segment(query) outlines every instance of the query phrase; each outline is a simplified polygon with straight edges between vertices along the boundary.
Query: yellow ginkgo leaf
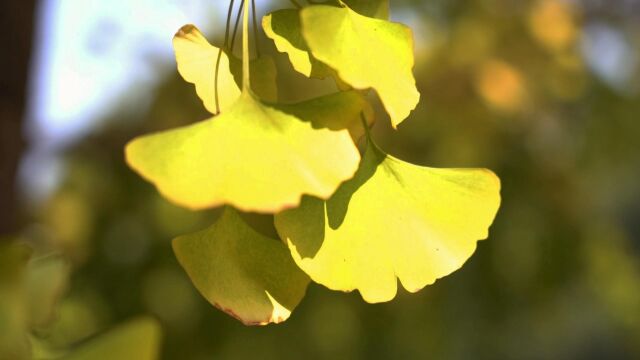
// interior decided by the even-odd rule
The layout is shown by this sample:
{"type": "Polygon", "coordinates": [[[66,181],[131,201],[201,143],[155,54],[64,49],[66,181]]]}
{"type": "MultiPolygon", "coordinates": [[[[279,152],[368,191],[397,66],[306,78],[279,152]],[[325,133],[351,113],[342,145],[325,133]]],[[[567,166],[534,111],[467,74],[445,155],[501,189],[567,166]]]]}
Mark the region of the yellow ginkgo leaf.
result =
{"type": "MultiPolygon", "coordinates": [[[[242,73],[241,61],[233,56],[229,57],[224,51],[210,44],[195,25],[185,25],[175,35],[173,41],[178,70],[181,75],[186,81],[195,85],[196,91],[207,110],[213,114],[226,110],[240,97],[241,91],[242,73]],[[216,93],[216,67],[218,72],[216,93]],[[218,56],[220,60],[218,65],[218,56]]],[[[254,92],[264,100],[273,102],[277,101],[276,78],[276,67],[271,57],[262,57],[251,61],[251,76],[254,92]]]]}
{"type": "Polygon", "coordinates": [[[229,57],[218,48],[211,45],[196,26],[190,24],[182,27],[173,38],[173,44],[179,73],[186,81],[195,85],[197,94],[203,102],[205,107],[210,113],[215,114],[228,108],[239,98],[241,92],[230,70],[229,57]],[[216,63],[220,55],[217,84],[218,88],[217,93],[219,97],[216,100],[216,63]]]}
{"type": "Polygon", "coordinates": [[[295,9],[279,10],[265,16],[262,23],[266,36],[273,40],[276,47],[279,51],[287,54],[294,69],[305,76],[322,79],[332,75],[333,71],[328,67],[311,56],[308,48],[301,32],[300,23],[299,10],[295,9]]]}
{"type": "Polygon", "coordinates": [[[228,204],[247,212],[273,213],[298,205],[303,193],[327,199],[343,181],[351,178],[357,169],[360,156],[348,130],[359,120],[366,104],[358,93],[352,91],[333,94],[293,105],[281,106],[262,103],[249,92],[244,93],[232,107],[217,117],[188,126],[135,139],[126,146],[126,158],[130,166],[155,185],[163,195],[177,204],[194,209],[202,209],[228,204]]]}
{"type": "Polygon", "coordinates": [[[248,325],[263,325],[285,321],[304,296],[309,280],[308,276],[298,268],[291,258],[289,251],[279,240],[266,237],[253,229],[231,207],[226,207],[217,222],[207,229],[200,232],[176,238],[173,242],[173,247],[177,257],[196,287],[210,303],[248,325]]]}
{"type": "MultiPolygon", "coordinates": [[[[287,54],[292,65],[295,70],[308,77],[323,79],[330,76],[336,78],[337,84],[344,90],[349,88],[337,78],[335,71],[313,57],[310,53],[302,34],[299,9],[282,9],[267,15],[263,18],[262,26],[267,37],[273,40],[276,47],[280,52],[287,54]]],[[[349,0],[344,2],[355,11],[365,16],[388,19],[389,15],[389,5],[388,0],[349,0]]],[[[335,5],[340,5],[336,0],[335,5]]]]}
{"type": "Polygon", "coordinates": [[[412,70],[414,65],[413,50],[413,42],[411,30],[406,26],[388,21],[362,16],[342,3],[341,7],[321,5],[307,7],[301,10],[302,32],[312,56],[337,71],[339,78],[356,89],[375,89],[390,116],[394,127],[401,123],[418,104],[420,96],[417,90],[412,70]]]}
{"type": "Polygon", "coordinates": [[[384,153],[370,141],[361,165],[354,178],[341,186],[329,200],[325,201],[305,196],[299,208],[288,210],[276,215],[275,223],[279,234],[288,245],[295,261],[313,280],[331,289],[345,291],[359,290],[365,300],[372,303],[388,301],[395,297],[397,290],[397,277],[408,291],[415,292],[460,268],[475,250],[477,241],[486,238],[500,203],[500,181],[491,171],[480,169],[441,169],[422,167],[403,162],[384,153]]]}

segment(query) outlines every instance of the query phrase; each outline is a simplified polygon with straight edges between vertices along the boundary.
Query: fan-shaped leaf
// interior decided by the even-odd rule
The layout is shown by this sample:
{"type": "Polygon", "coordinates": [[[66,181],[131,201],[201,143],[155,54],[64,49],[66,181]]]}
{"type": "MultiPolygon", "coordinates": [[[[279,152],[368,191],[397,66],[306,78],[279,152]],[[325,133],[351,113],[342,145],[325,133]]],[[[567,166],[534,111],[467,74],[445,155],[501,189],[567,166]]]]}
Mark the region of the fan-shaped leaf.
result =
{"type": "Polygon", "coordinates": [[[189,275],[196,287],[210,303],[248,325],[263,325],[285,321],[304,296],[309,279],[294,263],[287,249],[280,241],[266,237],[253,229],[231,208],[227,207],[217,222],[209,228],[200,232],[176,238],[173,243],[174,250],[178,259],[189,275]]]}
{"type": "Polygon", "coordinates": [[[339,78],[356,89],[365,89],[372,88],[377,91],[395,127],[403,121],[415,107],[419,101],[420,96],[416,88],[412,70],[414,64],[412,35],[410,29],[403,25],[360,15],[345,5],[341,7],[320,5],[307,7],[301,10],[302,33],[313,56],[338,72],[339,78]]]}
{"type": "Polygon", "coordinates": [[[161,193],[176,203],[194,209],[201,209],[227,204],[248,212],[275,212],[298,205],[303,193],[327,199],[342,182],[352,177],[357,169],[360,156],[347,130],[359,118],[364,106],[361,96],[353,92],[335,94],[289,106],[273,106],[264,104],[247,93],[226,112],[217,117],[192,125],[135,139],[126,146],[126,157],[130,166],[156,185],[161,193]]]}
{"type": "Polygon", "coordinates": [[[288,245],[297,264],[315,281],[335,290],[349,291],[358,289],[367,302],[383,302],[393,298],[397,290],[397,277],[408,291],[414,292],[461,267],[476,249],[476,240],[485,239],[500,203],[500,181],[491,171],[478,169],[439,169],[415,166],[387,155],[370,143],[367,149],[360,168],[354,178],[342,185],[327,202],[305,196],[300,207],[277,214],[275,222],[279,234],[288,245]]]}
{"type": "MultiPolygon", "coordinates": [[[[213,114],[217,113],[215,80],[217,59],[221,57],[218,69],[218,104],[221,111],[225,111],[240,97],[241,91],[239,85],[242,81],[242,70],[241,61],[233,56],[230,58],[225,52],[210,44],[196,26],[188,24],[182,27],[174,36],[173,43],[179,72],[186,81],[195,85],[197,93],[207,110],[213,114]]],[[[261,98],[267,101],[277,101],[276,76],[276,69],[272,59],[268,57],[262,57],[251,62],[251,74],[253,89],[261,98]]]]}

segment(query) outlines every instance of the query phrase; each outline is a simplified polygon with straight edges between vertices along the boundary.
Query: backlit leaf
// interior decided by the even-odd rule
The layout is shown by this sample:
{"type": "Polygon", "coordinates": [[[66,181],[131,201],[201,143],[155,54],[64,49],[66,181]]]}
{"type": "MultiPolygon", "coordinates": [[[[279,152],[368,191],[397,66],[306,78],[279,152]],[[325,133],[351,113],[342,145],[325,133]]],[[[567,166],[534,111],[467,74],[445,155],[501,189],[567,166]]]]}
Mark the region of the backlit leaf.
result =
{"type": "Polygon", "coordinates": [[[360,156],[347,129],[360,118],[364,103],[359,95],[353,92],[334,94],[293,105],[281,106],[264,104],[247,92],[229,110],[214,118],[184,127],[134,139],[126,148],[126,157],[130,166],[155,185],[163,195],[177,204],[194,209],[202,209],[228,204],[247,212],[271,213],[298,205],[303,193],[327,199],[342,182],[352,177],[357,169],[360,156]]]}
{"type": "MultiPolygon", "coordinates": [[[[240,97],[241,91],[239,85],[242,81],[242,70],[241,61],[233,56],[230,58],[224,51],[220,54],[220,49],[210,44],[195,25],[185,25],[174,36],[173,43],[179,72],[186,81],[195,85],[197,93],[207,110],[213,114],[217,114],[215,83],[216,64],[219,55],[220,59],[218,74],[218,91],[220,111],[225,111],[240,97]]],[[[268,57],[262,57],[251,62],[251,74],[253,89],[258,96],[267,101],[277,101],[276,76],[276,69],[273,60],[268,57]]]]}
{"type": "Polygon", "coordinates": [[[356,89],[375,89],[390,116],[394,127],[401,123],[418,104],[420,96],[417,90],[412,72],[414,66],[412,33],[410,29],[404,25],[360,15],[345,5],[341,7],[320,5],[306,7],[300,11],[304,38],[313,56],[337,71],[339,78],[356,89]]]}
{"type": "Polygon", "coordinates": [[[239,98],[241,91],[229,69],[229,58],[224,52],[220,53],[220,49],[211,45],[196,26],[188,24],[182,27],[174,36],[173,43],[179,74],[187,81],[195,85],[197,94],[203,102],[206,109],[213,114],[217,114],[215,83],[215,70],[218,57],[220,55],[220,61],[218,79],[219,108],[222,112],[229,107],[239,98]]]}
{"type": "Polygon", "coordinates": [[[395,297],[397,290],[397,277],[408,291],[415,292],[460,268],[475,250],[477,240],[485,239],[500,203],[500,181],[491,171],[480,169],[440,169],[416,166],[399,160],[384,153],[370,142],[359,170],[353,179],[343,184],[327,202],[305,196],[300,207],[276,215],[275,223],[279,234],[288,245],[297,264],[315,281],[335,290],[350,291],[357,288],[367,302],[384,302],[395,297]]]}
{"type": "Polygon", "coordinates": [[[78,348],[72,351],[64,360],[120,360],[124,359],[147,360],[159,359],[159,355],[161,338],[161,331],[160,326],[157,321],[151,318],[139,318],[118,327],[83,344],[78,348]]]}
{"type": "Polygon", "coordinates": [[[304,296],[309,279],[294,263],[287,248],[280,241],[266,237],[250,227],[233,208],[226,207],[222,215],[215,224],[204,231],[176,238],[173,243],[174,250],[178,259],[189,275],[196,287],[210,303],[248,325],[263,325],[285,321],[304,296]]]}
{"type": "Polygon", "coordinates": [[[273,40],[276,47],[279,51],[287,54],[291,63],[295,70],[308,77],[320,78],[321,79],[332,75],[332,70],[322,63],[318,61],[309,54],[309,51],[301,32],[299,10],[295,9],[284,9],[269,14],[263,18],[263,28],[267,37],[273,40]]]}

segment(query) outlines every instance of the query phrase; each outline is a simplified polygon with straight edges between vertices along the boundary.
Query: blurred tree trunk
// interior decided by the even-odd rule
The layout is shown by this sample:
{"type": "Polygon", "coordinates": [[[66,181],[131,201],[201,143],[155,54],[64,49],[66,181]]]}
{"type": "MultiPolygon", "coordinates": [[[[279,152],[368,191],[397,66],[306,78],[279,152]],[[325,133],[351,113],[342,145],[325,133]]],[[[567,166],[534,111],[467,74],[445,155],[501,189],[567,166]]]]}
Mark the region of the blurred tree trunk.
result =
{"type": "Polygon", "coordinates": [[[36,0],[1,0],[0,5],[0,23],[3,27],[0,33],[0,200],[0,237],[15,234],[19,228],[19,206],[16,194],[16,175],[19,162],[25,146],[22,131],[22,125],[26,110],[27,88],[33,38],[36,0]]]}

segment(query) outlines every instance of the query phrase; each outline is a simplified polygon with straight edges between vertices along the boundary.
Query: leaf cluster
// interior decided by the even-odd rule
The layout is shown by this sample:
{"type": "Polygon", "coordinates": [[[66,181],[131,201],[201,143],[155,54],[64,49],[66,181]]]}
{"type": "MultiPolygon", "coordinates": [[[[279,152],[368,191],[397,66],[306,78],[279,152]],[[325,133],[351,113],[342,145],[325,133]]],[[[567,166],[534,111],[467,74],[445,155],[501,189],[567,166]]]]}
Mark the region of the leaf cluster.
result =
{"type": "MultiPolygon", "coordinates": [[[[340,0],[272,12],[264,17],[261,26],[278,50],[288,55],[292,68],[310,78],[333,78],[339,91],[295,104],[278,103],[274,61],[266,56],[249,57],[249,1],[241,2],[243,59],[235,58],[229,23],[223,46],[212,46],[194,25],[184,25],[173,38],[179,72],[195,89],[212,118],[187,126],[137,138],[126,145],[126,162],[171,202],[195,210],[224,206],[223,214],[209,229],[179,237],[173,240],[174,252],[199,291],[209,302],[248,325],[284,322],[303,297],[310,279],[333,290],[359,291],[368,303],[388,301],[396,296],[398,280],[411,293],[460,268],[472,254],[478,240],[485,239],[500,204],[500,179],[486,169],[438,169],[414,165],[390,156],[376,145],[369,131],[375,119],[366,95],[373,91],[378,95],[394,128],[403,122],[421,99],[412,71],[414,65],[412,32],[407,26],[389,21],[389,0],[340,0]],[[269,215],[280,239],[273,239],[255,230],[242,214],[251,212],[269,215]]],[[[234,6],[231,0],[229,20],[234,6]]]]}

